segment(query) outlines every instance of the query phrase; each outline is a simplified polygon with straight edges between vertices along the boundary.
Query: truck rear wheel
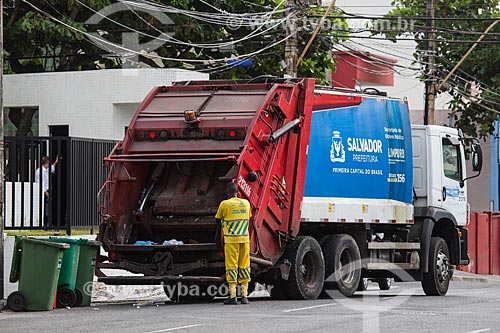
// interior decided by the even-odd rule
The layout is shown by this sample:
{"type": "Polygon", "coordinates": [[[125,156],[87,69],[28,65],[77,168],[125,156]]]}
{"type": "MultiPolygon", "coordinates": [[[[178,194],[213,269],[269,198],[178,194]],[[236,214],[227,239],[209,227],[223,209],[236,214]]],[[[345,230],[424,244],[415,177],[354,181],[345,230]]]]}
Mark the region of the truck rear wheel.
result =
{"type": "Polygon", "coordinates": [[[421,283],[423,289],[426,295],[431,296],[443,296],[447,293],[453,270],[453,268],[450,263],[448,247],[444,239],[437,237],[432,237],[431,239],[429,253],[429,271],[423,274],[423,277],[421,283]]]}
{"type": "Polygon", "coordinates": [[[307,236],[299,236],[289,245],[285,254],[285,259],[290,260],[291,266],[288,280],[285,282],[288,295],[291,299],[305,299],[309,300],[318,298],[322,290],[324,282],[325,271],[323,255],[319,244],[314,238],[307,236]]]}
{"type": "Polygon", "coordinates": [[[360,284],[361,276],[361,258],[359,249],[357,244],[352,236],[345,234],[341,234],[337,235],[333,235],[326,240],[323,247],[324,258],[326,269],[325,274],[327,282],[333,282],[334,286],[345,296],[349,297],[352,296],[360,284]]]}

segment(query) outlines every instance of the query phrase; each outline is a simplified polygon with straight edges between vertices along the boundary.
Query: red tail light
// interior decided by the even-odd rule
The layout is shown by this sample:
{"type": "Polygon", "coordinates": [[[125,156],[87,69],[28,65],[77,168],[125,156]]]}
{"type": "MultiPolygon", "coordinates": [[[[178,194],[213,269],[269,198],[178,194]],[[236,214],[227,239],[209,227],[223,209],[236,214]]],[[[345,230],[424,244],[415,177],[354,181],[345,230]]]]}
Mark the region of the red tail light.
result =
{"type": "Polygon", "coordinates": [[[142,141],[146,139],[153,140],[167,140],[169,139],[171,135],[170,131],[166,130],[160,130],[162,131],[155,130],[152,130],[148,131],[136,131],[135,134],[135,140],[138,141],[142,141]]]}
{"type": "Polygon", "coordinates": [[[215,131],[215,139],[218,140],[240,140],[245,138],[247,133],[245,129],[220,129],[220,128],[215,131]]]}

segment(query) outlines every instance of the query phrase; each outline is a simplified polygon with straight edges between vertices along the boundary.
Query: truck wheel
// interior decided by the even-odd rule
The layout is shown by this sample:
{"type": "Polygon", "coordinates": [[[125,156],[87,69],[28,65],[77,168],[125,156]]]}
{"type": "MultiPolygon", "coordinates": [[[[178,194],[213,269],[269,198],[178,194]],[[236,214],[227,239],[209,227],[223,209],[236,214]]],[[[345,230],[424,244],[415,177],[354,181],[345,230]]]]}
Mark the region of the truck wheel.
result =
{"type": "Polygon", "coordinates": [[[292,299],[305,299],[309,300],[318,298],[323,288],[325,273],[324,260],[320,245],[315,239],[309,236],[299,236],[289,245],[284,257],[290,261],[291,265],[288,281],[285,281],[287,294],[292,299]]]}
{"type": "Polygon", "coordinates": [[[326,271],[325,274],[327,282],[331,281],[342,294],[348,297],[352,296],[359,286],[361,277],[361,258],[358,246],[354,238],[349,235],[343,234],[333,235],[326,240],[323,248],[326,267],[326,271]]]}
{"type": "Polygon", "coordinates": [[[437,237],[432,237],[431,239],[429,253],[429,271],[423,274],[423,277],[421,283],[423,289],[426,295],[431,296],[443,296],[447,293],[452,274],[453,274],[453,268],[450,263],[448,247],[444,239],[437,237]]]}
{"type": "Polygon", "coordinates": [[[388,290],[392,287],[391,286],[392,283],[390,278],[379,278],[375,281],[378,283],[380,291],[381,290],[388,290]]]}

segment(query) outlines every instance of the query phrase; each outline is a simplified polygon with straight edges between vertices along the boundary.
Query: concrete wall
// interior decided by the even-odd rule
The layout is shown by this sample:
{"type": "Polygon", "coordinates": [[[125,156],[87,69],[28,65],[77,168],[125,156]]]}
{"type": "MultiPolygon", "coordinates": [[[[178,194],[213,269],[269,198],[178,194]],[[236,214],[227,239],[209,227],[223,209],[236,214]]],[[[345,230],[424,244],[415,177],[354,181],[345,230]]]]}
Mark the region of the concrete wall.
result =
{"type": "Polygon", "coordinates": [[[69,125],[69,136],[105,139],[122,139],[124,135],[124,127],[129,125],[130,120],[140,103],[149,91],[155,86],[168,85],[175,81],[209,79],[208,74],[178,69],[119,69],[115,70],[104,70],[73,72],[24,74],[8,75],[4,76],[4,107],[25,107],[30,106],[39,107],[40,136],[49,135],[49,125],[69,125]]]}

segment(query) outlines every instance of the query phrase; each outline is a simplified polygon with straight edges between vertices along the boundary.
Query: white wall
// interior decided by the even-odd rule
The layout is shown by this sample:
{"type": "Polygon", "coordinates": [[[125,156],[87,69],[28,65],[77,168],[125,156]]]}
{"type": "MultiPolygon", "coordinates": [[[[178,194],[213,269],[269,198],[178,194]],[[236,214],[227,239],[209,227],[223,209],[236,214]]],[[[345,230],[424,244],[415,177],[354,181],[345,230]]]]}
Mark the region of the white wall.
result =
{"type": "Polygon", "coordinates": [[[175,81],[194,80],[202,80],[210,78],[207,74],[177,69],[118,69],[114,70],[103,70],[72,72],[24,74],[6,75],[4,79],[4,107],[39,106],[40,136],[49,135],[49,125],[69,125],[69,136],[107,139],[122,139],[124,135],[124,127],[129,125],[130,120],[139,104],[154,86],[168,85],[175,81]]]}

